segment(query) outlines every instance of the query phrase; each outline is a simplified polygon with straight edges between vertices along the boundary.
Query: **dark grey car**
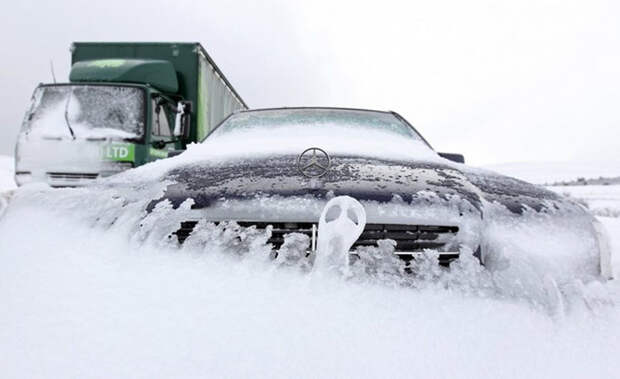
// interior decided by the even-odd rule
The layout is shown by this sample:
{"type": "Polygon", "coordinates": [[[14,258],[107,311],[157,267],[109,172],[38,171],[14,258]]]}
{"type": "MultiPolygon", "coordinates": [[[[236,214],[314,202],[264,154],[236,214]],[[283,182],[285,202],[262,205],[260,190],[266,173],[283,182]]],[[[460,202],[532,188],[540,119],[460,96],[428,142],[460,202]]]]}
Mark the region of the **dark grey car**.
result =
{"type": "Polygon", "coordinates": [[[246,111],[234,114],[221,123],[200,145],[176,158],[179,162],[163,176],[168,184],[162,197],[152,200],[147,209],[150,213],[158,204],[171,202],[173,208],[183,208],[174,237],[182,244],[192,233],[200,220],[211,222],[234,221],[242,227],[270,228],[272,248],[277,251],[289,233],[307,234],[314,246],[316,224],[323,207],[329,199],[343,195],[351,196],[363,204],[367,214],[367,225],[353,247],[376,246],[378,241],[389,239],[395,241],[395,253],[405,261],[428,249],[437,250],[442,263],[447,264],[458,257],[465,246],[484,263],[500,259],[504,247],[494,235],[500,224],[505,232],[519,231],[524,240],[537,236],[543,241],[549,225],[554,225],[554,233],[587,242],[586,251],[549,253],[547,264],[565,264],[591,275],[611,276],[607,250],[597,222],[584,207],[542,187],[491,172],[466,166],[459,154],[438,154],[404,118],[393,112],[330,108],[284,108],[246,111]]]}

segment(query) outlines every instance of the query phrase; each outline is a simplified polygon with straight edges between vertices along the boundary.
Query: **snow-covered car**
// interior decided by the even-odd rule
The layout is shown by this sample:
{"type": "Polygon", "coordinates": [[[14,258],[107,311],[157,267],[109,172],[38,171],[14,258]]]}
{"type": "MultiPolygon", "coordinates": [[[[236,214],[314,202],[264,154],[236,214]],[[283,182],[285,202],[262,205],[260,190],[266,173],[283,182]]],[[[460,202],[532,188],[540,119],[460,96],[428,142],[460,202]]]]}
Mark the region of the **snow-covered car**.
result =
{"type": "MultiPolygon", "coordinates": [[[[581,205],[543,188],[512,178],[464,165],[461,155],[436,153],[428,142],[403,117],[393,112],[332,108],[281,108],[237,112],[226,119],[200,144],[192,146],[187,152],[168,161],[166,174],[160,178],[166,183],[162,196],[152,200],[146,209],[149,214],[166,205],[175,210],[173,217],[178,229],[169,236],[182,244],[199,233],[202,225],[222,224],[237,230],[270,230],[268,242],[277,253],[290,235],[307,235],[307,250],[311,253],[317,249],[317,225],[326,203],[335,197],[346,196],[356,199],[365,211],[365,226],[351,248],[351,254],[389,239],[392,253],[404,261],[409,261],[428,250],[437,251],[441,264],[448,264],[464,253],[473,254],[484,265],[498,267],[517,255],[537,257],[540,270],[559,270],[591,277],[610,277],[609,252],[603,232],[593,216],[581,205]]],[[[337,219],[343,211],[357,224],[359,215],[349,209],[342,208],[326,218],[337,219]]]]}

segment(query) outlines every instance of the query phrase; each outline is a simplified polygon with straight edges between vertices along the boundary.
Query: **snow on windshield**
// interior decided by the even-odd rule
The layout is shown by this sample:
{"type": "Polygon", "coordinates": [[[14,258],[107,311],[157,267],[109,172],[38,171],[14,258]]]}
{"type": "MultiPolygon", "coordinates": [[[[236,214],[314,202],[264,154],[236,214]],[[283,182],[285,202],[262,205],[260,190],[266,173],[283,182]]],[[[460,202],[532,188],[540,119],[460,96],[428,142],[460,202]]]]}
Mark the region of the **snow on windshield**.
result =
{"type": "Polygon", "coordinates": [[[34,96],[34,103],[26,118],[25,129],[31,135],[40,136],[44,138],[71,138],[71,128],[77,138],[138,138],[142,136],[145,122],[145,104],[143,91],[137,88],[113,86],[69,85],[60,86],[46,86],[38,88],[34,96]]]}
{"type": "Polygon", "coordinates": [[[413,139],[421,140],[420,136],[410,127],[397,118],[394,114],[385,112],[357,110],[320,108],[308,109],[302,108],[298,109],[280,109],[243,112],[232,116],[217,129],[213,134],[220,135],[233,131],[252,130],[261,130],[267,134],[273,131],[269,129],[286,129],[290,128],[296,131],[309,128],[331,128],[336,127],[350,129],[357,131],[365,130],[377,131],[395,134],[413,139]]]}

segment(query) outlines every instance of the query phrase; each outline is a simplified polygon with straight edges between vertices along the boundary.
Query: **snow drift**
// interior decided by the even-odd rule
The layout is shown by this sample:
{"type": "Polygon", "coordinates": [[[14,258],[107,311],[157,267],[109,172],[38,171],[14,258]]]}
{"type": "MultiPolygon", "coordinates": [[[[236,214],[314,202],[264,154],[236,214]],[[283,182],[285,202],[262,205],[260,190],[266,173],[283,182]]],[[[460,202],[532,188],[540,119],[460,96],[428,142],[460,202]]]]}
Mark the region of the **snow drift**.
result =
{"type": "Polygon", "coordinates": [[[324,271],[307,271],[300,265],[277,264],[269,259],[260,243],[241,249],[232,242],[235,236],[223,236],[179,249],[160,235],[141,230],[140,223],[157,221],[146,219],[137,207],[141,193],[130,199],[86,188],[55,190],[53,197],[45,186],[28,186],[18,191],[8,211],[0,221],[0,255],[6,264],[0,265],[0,296],[5,306],[0,315],[0,363],[5,377],[42,377],[75,376],[83,377],[250,376],[266,377],[321,376],[408,377],[417,372],[433,377],[476,376],[501,377],[534,377],[571,376],[580,371],[590,376],[613,376],[619,368],[616,357],[620,349],[620,312],[614,304],[619,298],[616,284],[569,282],[564,287],[523,285],[531,276],[492,275],[474,262],[466,260],[447,271],[438,266],[431,255],[421,265],[417,279],[404,285],[388,272],[360,270],[349,279],[324,271]]]}
{"type": "MultiPolygon", "coordinates": [[[[372,377],[423,375],[433,377],[491,377],[614,376],[620,368],[617,358],[620,348],[620,289],[615,282],[581,281],[566,276],[561,262],[545,259],[533,261],[514,259],[518,252],[531,251],[535,257],[551,249],[560,254],[580,248],[578,235],[570,243],[554,237],[554,225],[538,225],[548,237],[544,245],[526,239],[528,226],[516,233],[511,223],[497,224],[497,235],[505,238],[493,271],[482,268],[470,254],[447,270],[439,266],[432,252],[419,262],[412,277],[404,280],[383,252],[389,245],[363,251],[362,259],[351,267],[351,275],[340,275],[329,270],[311,269],[296,253],[307,241],[291,235],[286,244],[290,259],[271,260],[264,235],[240,228],[228,233],[211,223],[181,248],[169,237],[168,210],[163,206],[147,217],[144,210],[148,201],[161,195],[165,183],[154,184],[150,181],[162,166],[172,167],[184,159],[179,157],[112,178],[116,186],[53,190],[43,185],[32,185],[17,189],[4,216],[0,220],[0,295],[4,307],[0,315],[0,363],[4,377],[184,377],[222,376],[289,377],[349,376],[372,377]],[[120,193],[116,185],[132,182],[137,190],[120,193]]],[[[620,229],[612,230],[614,249],[618,252],[620,229]]]]}

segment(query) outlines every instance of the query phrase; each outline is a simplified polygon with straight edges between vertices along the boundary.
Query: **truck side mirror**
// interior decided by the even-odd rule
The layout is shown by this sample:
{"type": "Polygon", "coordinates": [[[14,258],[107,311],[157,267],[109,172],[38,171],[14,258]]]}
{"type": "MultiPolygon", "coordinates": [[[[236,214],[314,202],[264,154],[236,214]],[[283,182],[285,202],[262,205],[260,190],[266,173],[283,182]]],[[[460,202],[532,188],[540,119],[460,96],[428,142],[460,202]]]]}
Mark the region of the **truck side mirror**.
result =
{"type": "Polygon", "coordinates": [[[190,135],[191,127],[191,113],[192,109],[191,102],[188,101],[183,103],[184,111],[181,122],[182,124],[182,133],[185,139],[189,139],[190,135]]]}
{"type": "Polygon", "coordinates": [[[438,152],[438,155],[441,157],[457,163],[465,163],[465,159],[463,155],[462,154],[450,153],[446,153],[438,152]]]}
{"type": "Polygon", "coordinates": [[[177,110],[175,120],[174,130],[173,134],[177,137],[189,138],[191,123],[191,102],[187,101],[179,101],[177,104],[177,110]]]}

